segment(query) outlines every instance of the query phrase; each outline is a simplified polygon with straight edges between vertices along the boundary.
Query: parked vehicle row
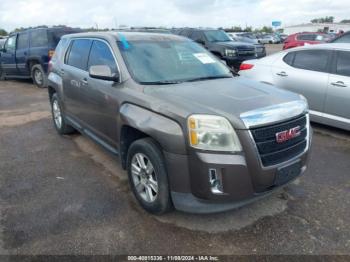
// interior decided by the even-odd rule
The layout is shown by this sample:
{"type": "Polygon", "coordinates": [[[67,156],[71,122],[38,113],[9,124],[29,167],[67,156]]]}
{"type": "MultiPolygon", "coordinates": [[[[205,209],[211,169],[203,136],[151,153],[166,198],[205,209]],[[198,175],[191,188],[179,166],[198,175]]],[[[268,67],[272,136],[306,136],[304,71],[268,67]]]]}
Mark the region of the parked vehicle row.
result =
{"type": "Polygon", "coordinates": [[[176,34],[187,37],[200,44],[219,58],[225,61],[227,65],[237,70],[239,69],[241,62],[247,59],[258,58],[266,56],[266,51],[264,46],[260,45],[255,45],[248,43],[233,41],[230,37],[226,32],[222,30],[210,29],[202,29],[184,28],[184,29],[177,31],[176,34]]]}
{"type": "MultiPolygon", "coordinates": [[[[307,102],[302,96],[242,77],[236,77],[221,60],[197,43],[181,36],[166,34],[127,32],[106,32],[102,33],[82,33],[63,36],[50,63],[48,88],[54,124],[59,134],[67,134],[78,130],[120,158],[121,165],[127,170],[132,191],[142,207],[151,213],[160,214],[168,211],[173,207],[186,212],[203,213],[218,212],[238,207],[266,196],[278,188],[287,184],[305,171],[307,163],[312,131],[310,127],[307,102]]],[[[230,56],[239,50],[222,31],[211,31],[199,30],[190,32],[204,37],[209,49],[217,43],[217,48],[230,56]]]]}
{"type": "Polygon", "coordinates": [[[240,74],[243,76],[281,88],[301,94],[306,97],[309,103],[310,109],[311,120],[321,123],[345,129],[350,131],[350,44],[319,44],[321,45],[306,46],[287,50],[259,60],[250,60],[246,61],[242,64],[240,74]]]}
{"type": "Polygon", "coordinates": [[[82,31],[64,27],[55,27],[53,28],[40,28],[30,29],[10,34],[0,52],[0,79],[11,78],[32,78],[34,83],[39,87],[47,87],[47,77],[48,63],[54,53],[54,51],[62,35],[73,33],[82,31]]]}

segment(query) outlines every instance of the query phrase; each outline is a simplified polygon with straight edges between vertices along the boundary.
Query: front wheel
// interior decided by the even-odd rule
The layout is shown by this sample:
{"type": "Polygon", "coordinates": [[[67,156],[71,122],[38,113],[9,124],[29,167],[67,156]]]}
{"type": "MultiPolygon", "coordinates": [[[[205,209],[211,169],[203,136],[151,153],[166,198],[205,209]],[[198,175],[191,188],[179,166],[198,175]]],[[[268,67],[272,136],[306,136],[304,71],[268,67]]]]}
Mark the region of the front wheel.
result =
{"type": "Polygon", "coordinates": [[[157,144],[150,138],[146,138],[135,141],[130,147],[128,151],[127,162],[127,168],[130,186],[136,198],[142,207],[148,212],[159,215],[171,210],[172,206],[169,189],[167,173],[162,153],[157,144]]]}

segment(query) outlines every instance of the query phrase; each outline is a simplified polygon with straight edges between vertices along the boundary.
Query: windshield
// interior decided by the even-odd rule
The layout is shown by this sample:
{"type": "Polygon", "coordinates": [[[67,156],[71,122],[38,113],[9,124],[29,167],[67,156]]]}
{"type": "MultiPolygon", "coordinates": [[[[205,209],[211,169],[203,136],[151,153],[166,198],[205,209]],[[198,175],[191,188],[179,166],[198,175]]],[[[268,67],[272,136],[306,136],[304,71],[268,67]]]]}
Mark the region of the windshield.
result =
{"type": "Polygon", "coordinates": [[[227,77],[232,77],[230,70],[215,57],[198,44],[189,40],[152,40],[142,40],[128,41],[124,40],[118,42],[118,45],[130,73],[134,80],[143,84],[156,84],[177,83],[187,81],[194,81],[204,79],[227,77]]]}
{"type": "Polygon", "coordinates": [[[223,31],[221,30],[211,30],[207,31],[204,31],[204,33],[208,41],[213,42],[224,42],[231,41],[230,37],[223,31]]]}

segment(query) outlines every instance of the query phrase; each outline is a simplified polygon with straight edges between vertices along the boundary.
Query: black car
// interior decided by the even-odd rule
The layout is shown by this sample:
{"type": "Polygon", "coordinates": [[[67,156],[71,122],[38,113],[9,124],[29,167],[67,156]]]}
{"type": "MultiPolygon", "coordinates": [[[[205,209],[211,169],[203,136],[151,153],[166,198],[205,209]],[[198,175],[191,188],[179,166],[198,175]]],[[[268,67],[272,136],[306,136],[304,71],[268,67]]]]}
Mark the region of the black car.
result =
{"type": "Polygon", "coordinates": [[[48,63],[51,58],[58,43],[63,35],[72,33],[81,32],[81,30],[64,27],[54,27],[52,28],[38,28],[23,30],[23,31],[10,34],[3,47],[0,51],[0,79],[13,78],[32,78],[35,84],[39,87],[46,87],[47,83],[47,77],[48,63]]]}
{"type": "Polygon", "coordinates": [[[211,52],[218,57],[226,62],[228,66],[238,70],[241,63],[246,60],[257,58],[257,55],[255,46],[249,43],[235,42],[227,35],[225,31],[221,30],[211,29],[198,29],[186,28],[175,32],[178,34],[189,38],[202,45],[211,52]]]}

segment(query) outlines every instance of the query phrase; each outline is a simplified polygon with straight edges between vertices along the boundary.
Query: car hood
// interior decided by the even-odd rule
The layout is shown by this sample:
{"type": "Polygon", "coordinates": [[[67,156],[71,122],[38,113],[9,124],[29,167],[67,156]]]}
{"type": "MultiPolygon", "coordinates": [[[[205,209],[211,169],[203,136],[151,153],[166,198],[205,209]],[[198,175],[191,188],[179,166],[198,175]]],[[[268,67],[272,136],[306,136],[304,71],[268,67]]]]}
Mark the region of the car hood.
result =
{"type": "Polygon", "coordinates": [[[151,104],[154,110],[172,118],[176,118],[180,121],[185,121],[190,114],[210,114],[223,116],[230,120],[234,127],[238,129],[246,129],[257,126],[292,118],[304,112],[307,108],[306,102],[301,96],[291,92],[279,89],[269,85],[261,83],[241,77],[229,78],[194,82],[189,82],[180,84],[160,86],[145,86],[144,93],[152,97],[154,102],[151,104]]]}
{"type": "Polygon", "coordinates": [[[254,45],[249,43],[241,42],[229,41],[231,42],[215,42],[215,44],[230,48],[243,49],[253,49],[254,47],[254,45]]]}

